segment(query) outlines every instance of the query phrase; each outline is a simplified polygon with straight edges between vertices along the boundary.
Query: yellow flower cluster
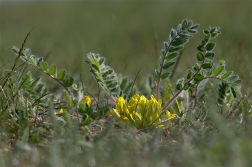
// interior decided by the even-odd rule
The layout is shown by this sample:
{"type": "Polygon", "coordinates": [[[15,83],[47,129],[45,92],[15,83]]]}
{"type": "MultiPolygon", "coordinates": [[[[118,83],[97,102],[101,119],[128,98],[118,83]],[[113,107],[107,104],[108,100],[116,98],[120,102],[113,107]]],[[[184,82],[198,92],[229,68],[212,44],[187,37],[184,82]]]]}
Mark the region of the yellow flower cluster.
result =
{"type": "MultiPolygon", "coordinates": [[[[128,126],[132,125],[136,127],[138,129],[143,129],[153,127],[163,127],[161,116],[164,112],[162,109],[162,101],[160,100],[157,101],[153,95],[151,95],[150,99],[146,99],[146,97],[144,96],[140,96],[139,94],[135,94],[129,101],[126,105],[125,100],[123,97],[119,97],[116,102],[116,109],[112,109],[109,111],[109,115],[115,116],[119,121],[122,127],[123,126],[128,126]]],[[[166,116],[165,120],[170,119],[175,117],[175,114],[172,114],[168,111],[164,111],[166,112],[166,116]]]]}
{"type": "Polygon", "coordinates": [[[82,100],[83,103],[88,105],[88,107],[90,107],[92,102],[91,98],[88,96],[84,96],[82,100]]]}

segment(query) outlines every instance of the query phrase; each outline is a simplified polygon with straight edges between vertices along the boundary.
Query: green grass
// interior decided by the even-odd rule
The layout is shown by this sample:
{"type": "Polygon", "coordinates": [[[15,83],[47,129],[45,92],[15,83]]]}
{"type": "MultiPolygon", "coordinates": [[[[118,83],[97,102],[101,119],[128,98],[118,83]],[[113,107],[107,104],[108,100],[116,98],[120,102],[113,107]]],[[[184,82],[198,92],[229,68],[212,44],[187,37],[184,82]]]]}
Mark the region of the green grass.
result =
{"type": "MultiPolygon", "coordinates": [[[[252,37],[252,3],[248,1],[240,1],[235,1],[132,1],[110,1],[22,2],[0,2],[0,162],[0,166],[63,166],[197,166],[252,166],[252,136],[251,99],[250,94],[252,90],[251,83],[252,78],[250,61],[252,37]],[[141,70],[135,84],[143,89],[142,84],[147,74],[152,74],[157,67],[158,57],[163,46],[162,42],[167,40],[171,28],[175,27],[185,18],[191,19],[196,23],[200,23],[199,33],[187,44],[176,69],[174,79],[170,82],[175,83],[177,79],[186,75],[185,70],[191,67],[196,61],[197,47],[203,38],[202,31],[210,26],[217,26],[221,28],[222,34],[213,41],[218,45],[215,49],[216,59],[224,59],[226,63],[226,69],[238,74],[242,80],[242,95],[233,103],[238,105],[233,108],[232,114],[227,116],[225,112],[225,105],[221,107],[216,104],[216,90],[215,85],[208,84],[206,97],[195,111],[191,110],[187,116],[165,129],[154,130],[149,132],[133,129],[122,129],[118,127],[118,122],[104,116],[100,119],[96,119],[89,126],[79,126],[74,110],[60,117],[53,115],[54,111],[59,109],[56,102],[52,104],[47,101],[38,102],[28,87],[22,87],[25,83],[22,79],[27,71],[31,71],[34,78],[41,77],[41,82],[48,86],[48,91],[59,98],[60,104],[66,104],[62,92],[63,88],[35,68],[20,61],[15,64],[15,57],[11,51],[12,46],[21,46],[26,35],[34,27],[25,46],[31,49],[33,54],[39,57],[43,57],[46,62],[57,65],[58,69],[65,69],[68,75],[73,77],[76,81],[82,80],[86,91],[97,97],[99,91],[95,82],[89,71],[88,65],[84,63],[87,53],[91,52],[98,53],[106,58],[106,63],[117,72],[134,79],[139,69],[141,70]],[[14,72],[9,73],[14,64],[16,67],[14,72]],[[32,108],[25,107],[29,103],[34,104],[32,108]]],[[[114,106],[106,105],[107,101],[100,101],[103,111],[114,106]]]]}

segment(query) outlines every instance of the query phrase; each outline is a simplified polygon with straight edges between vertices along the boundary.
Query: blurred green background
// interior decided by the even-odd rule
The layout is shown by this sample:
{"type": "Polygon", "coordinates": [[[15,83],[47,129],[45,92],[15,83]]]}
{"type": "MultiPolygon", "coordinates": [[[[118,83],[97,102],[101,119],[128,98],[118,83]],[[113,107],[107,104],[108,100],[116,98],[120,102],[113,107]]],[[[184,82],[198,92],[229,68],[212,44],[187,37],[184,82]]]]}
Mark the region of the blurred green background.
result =
{"type": "Polygon", "coordinates": [[[167,40],[171,28],[176,28],[181,21],[186,18],[201,25],[198,34],[187,44],[176,72],[176,77],[180,77],[185,75],[184,70],[191,67],[196,61],[196,48],[204,37],[202,31],[210,26],[216,26],[221,27],[222,35],[215,39],[217,46],[215,50],[217,54],[215,60],[222,59],[226,60],[227,64],[227,70],[233,70],[242,77],[244,86],[248,90],[250,87],[250,80],[252,75],[250,70],[252,33],[252,1],[234,0],[235,1],[223,0],[199,1],[186,0],[182,1],[66,1],[62,2],[56,1],[27,1],[23,2],[11,1],[0,2],[0,60],[1,64],[11,66],[15,57],[10,50],[13,45],[20,47],[27,33],[34,27],[26,45],[37,57],[43,57],[50,64],[55,64],[60,68],[66,69],[69,75],[74,76],[78,81],[80,73],[86,86],[91,88],[90,75],[87,65],[82,61],[86,59],[86,54],[90,52],[98,53],[107,58],[107,63],[119,73],[131,76],[133,79],[141,67],[139,80],[149,73],[152,73],[157,65],[158,56],[163,46],[163,41],[167,40]]]}

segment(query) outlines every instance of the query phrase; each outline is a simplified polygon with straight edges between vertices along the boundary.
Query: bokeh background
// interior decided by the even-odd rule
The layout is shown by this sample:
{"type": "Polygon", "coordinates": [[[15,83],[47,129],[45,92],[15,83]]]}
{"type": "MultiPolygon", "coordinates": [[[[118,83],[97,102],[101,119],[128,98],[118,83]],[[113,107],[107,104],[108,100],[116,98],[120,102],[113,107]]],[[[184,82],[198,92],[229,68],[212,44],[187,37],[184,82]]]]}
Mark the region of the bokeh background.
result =
{"type": "Polygon", "coordinates": [[[107,63],[119,73],[134,78],[141,67],[141,70],[137,82],[140,82],[148,74],[153,73],[154,69],[157,65],[159,53],[163,46],[163,41],[167,40],[171,28],[176,28],[181,21],[186,18],[201,25],[198,33],[186,46],[178,66],[175,79],[185,75],[185,70],[193,65],[196,61],[196,48],[201,42],[204,36],[202,31],[210,26],[220,26],[222,34],[214,40],[217,44],[215,51],[217,55],[214,60],[222,59],[226,60],[227,66],[227,70],[233,70],[240,75],[243,80],[244,90],[250,91],[250,87],[252,75],[251,70],[252,17],[252,1],[248,0],[181,0],[175,1],[171,0],[165,1],[114,1],[101,0],[99,1],[0,1],[0,65],[11,66],[15,57],[11,52],[11,47],[14,45],[20,47],[27,33],[34,27],[26,45],[36,56],[41,57],[50,64],[56,64],[58,68],[62,68],[66,69],[69,75],[74,76],[75,80],[79,80],[81,75],[84,83],[88,88],[92,88],[91,76],[87,66],[84,62],[87,53],[92,52],[98,53],[106,58],[107,63]]]}

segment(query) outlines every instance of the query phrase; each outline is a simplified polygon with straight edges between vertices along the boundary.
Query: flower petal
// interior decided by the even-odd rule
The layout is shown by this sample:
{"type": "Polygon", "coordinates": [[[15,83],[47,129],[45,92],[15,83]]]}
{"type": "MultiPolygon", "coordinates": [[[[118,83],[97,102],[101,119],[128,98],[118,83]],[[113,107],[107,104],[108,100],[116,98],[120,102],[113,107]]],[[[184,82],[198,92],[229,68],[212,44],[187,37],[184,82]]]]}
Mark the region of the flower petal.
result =
{"type": "Polygon", "coordinates": [[[92,102],[91,98],[88,96],[84,96],[82,100],[84,104],[86,104],[90,107],[92,102]]]}

